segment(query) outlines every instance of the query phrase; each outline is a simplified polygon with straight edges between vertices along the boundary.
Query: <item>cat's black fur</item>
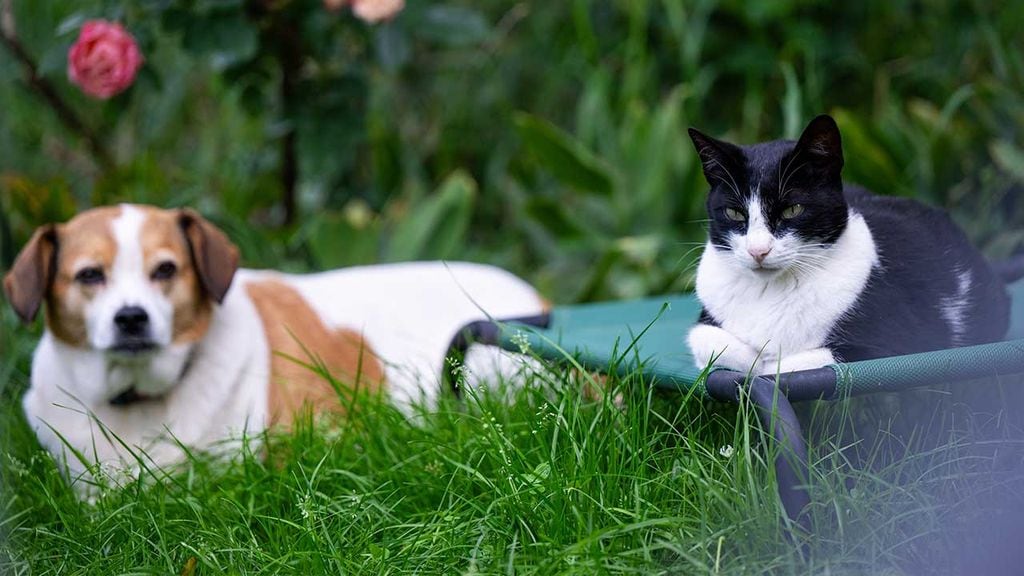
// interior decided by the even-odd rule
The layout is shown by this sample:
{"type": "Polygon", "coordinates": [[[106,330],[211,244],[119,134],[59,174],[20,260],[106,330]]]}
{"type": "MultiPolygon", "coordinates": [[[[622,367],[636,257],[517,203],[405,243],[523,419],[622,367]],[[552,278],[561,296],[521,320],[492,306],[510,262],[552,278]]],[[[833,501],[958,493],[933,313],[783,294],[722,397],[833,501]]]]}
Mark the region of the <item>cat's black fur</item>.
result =
{"type": "Polygon", "coordinates": [[[739,146],[711,138],[691,128],[689,132],[702,158],[706,176],[712,187],[706,203],[710,220],[710,240],[717,245],[724,245],[729,232],[745,229],[746,223],[732,221],[725,214],[726,207],[744,211],[753,190],[757,189],[767,205],[768,225],[773,234],[784,233],[790,229],[801,237],[814,242],[833,244],[847,224],[847,206],[843,196],[843,185],[840,175],[843,164],[838,128],[824,120],[815,119],[805,131],[799,143],[791,141],[774,141],[746,146],[739,146]],[[781,211],[791,204],[802,204],[805,208],[805,213],[789,221],[781,221],[779,217],[781,211]]]}
{"type": "Polygon", "coordinates": [[[945,212],[907,198],[878,196],[858,187],[846,186],[845,196],[850,206],[862,214],[873,234],[882,265],[875,268],[863,293],[851,313],[838,324],[830,337],[830,345],[842,359],[850,361],[997,341],[1005,337],[1009,320],[1009,298],[1003,281],[945,212]],[[956,276],[950,270],[955,262],[961,271],[970,270],[972,277],[969,303],[964,316],[968,328],[960,339],[954,340],[941,313],[942,298],[956,292],[956,276]]]}
{"type": "MultiPolygon", "coordinates": [[[[833,119],[823,115],[814,119],[798,141],[775,141],[743,147],[716,140],[693,129],[689,131],[699,154],[711,189],[707,203],[710,241],[719,246],[727,245],[730,231],[744,232],[745,223],[728,219],[725,209],[744,210],[752,191],[756,189],[766,207],[768,225],[774,236],[790,230],[805,241],[828,245],[834,243],[847,226],[848,206],[865,217],[880,257],[856,303],[833,328],[825,344],[839,361],[852,361],[996,341],[1004,336],[1008,326],[1009,302],[1004,282],[945,212],[910,199],[880,196],[842,182],[843,155],[839,130],[833,119]],[[970,271],[971,287],[964,313],[965,331],[956,339],[941,308],[958,289],[957,273],[970,271]],[[804,212],[791,220],[778,219],[779,213],[791,204],[802,204],[804,212]]],[[[713,325],[720,325],[706,310],[699,321],[713,325]]]]}

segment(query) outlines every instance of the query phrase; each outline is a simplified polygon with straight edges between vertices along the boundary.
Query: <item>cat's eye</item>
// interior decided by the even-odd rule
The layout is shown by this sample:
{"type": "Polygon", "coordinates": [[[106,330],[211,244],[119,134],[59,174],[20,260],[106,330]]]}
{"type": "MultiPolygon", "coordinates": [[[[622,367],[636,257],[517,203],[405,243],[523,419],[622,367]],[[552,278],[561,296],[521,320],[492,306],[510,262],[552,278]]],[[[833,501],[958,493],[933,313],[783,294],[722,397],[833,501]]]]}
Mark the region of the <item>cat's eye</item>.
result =
{"type": "Polygon", "coordinates": [[[802,205],[798,204],[794,204],[784,209],[782,213],[782,218],[787,219],[791,219],[796,217],[803,213],[804,209],[802,205]]]}
{"type": "Polygon", "coordinates": [[[157,266],[151,273],[151,280],[169,280],[177,273],[177,267],[175,263],[170,261],[164,261],[157,266]]]}
{"type": "Polygon", "coordinates": [[[728,219],[738,222],[742,222],[746,221],[746,215],[738,210],[731,208],[726,208],[725,213],[728,219]]]}
{"type": "Polygon", "coordinates": [[[97,266],[91,266],[80,269],[75,275],[74,279],[77,283],[88,286],[102,284],[105,280],[105,275],[103,269],[97,266]]]}

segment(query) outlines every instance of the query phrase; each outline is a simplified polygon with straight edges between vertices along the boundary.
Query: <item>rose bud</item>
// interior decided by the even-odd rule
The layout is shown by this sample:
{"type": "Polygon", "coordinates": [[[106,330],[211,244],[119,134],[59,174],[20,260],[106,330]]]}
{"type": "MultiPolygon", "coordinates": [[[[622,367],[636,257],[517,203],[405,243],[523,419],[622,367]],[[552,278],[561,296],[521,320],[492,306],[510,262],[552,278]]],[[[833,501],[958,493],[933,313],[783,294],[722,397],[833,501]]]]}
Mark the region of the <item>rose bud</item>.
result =
{"type": "Polygon", "coordinates": [[[133,37],[118,23],[99,20],[85,22],[76,41],[72,46],[68,55],[68,76],[71,82],[77,85],[88,95],[101,99],[108,99],[131,86],[142,63],[143,58],[133,37]]]}

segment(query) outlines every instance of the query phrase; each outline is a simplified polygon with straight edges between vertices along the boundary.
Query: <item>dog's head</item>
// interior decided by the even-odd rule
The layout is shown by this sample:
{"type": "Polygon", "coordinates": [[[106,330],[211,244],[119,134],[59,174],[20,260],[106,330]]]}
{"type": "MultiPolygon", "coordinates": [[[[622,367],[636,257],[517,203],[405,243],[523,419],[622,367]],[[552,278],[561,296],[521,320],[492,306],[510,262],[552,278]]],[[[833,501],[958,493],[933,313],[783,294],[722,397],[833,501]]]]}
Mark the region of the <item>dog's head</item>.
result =
{"type": "Polygon", "coordinates": [[[143,206],[123,205],[92,209],[63,224],[49,224],[39,228],[17,258],[2,284],[10,304],[25,323],[32,321],[45,301],[47,327],[58,340],[70,345],[122,357],[135,357],[158,351],[172,344],[197,342],[206,332],[214,303],[223,301],[238,265],[238,250],[221,231],[191,209],[166,210],[143,206]]]}

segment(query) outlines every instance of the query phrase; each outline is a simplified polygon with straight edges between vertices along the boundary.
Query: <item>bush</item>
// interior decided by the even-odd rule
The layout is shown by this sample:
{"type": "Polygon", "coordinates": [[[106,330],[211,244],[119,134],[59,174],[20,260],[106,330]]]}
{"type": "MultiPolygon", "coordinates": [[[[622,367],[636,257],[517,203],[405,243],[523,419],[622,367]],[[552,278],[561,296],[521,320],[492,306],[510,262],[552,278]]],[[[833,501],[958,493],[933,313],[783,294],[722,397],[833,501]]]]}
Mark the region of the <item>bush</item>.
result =
{"type": "Polygon", "coordinates": [[[124,201],[195,205],[224,225],[242,246],[247,264],[302,270],[410,258],[459,258],[492,261],[526,275],[558,302],[637,296],[687,288],[703,236],[703,182],[684,129],[688,125],[742,141],[795,136],[809,116],[830,111],[840,123],[848,156],[846,178],[881,193],[914,196],[950,209],[973,238],[994,256],[1007,255],[1022,241],[1024,157],[1021,141],[1024,64],[1015,43],[1024,9],[949,0],[922,5],[908,0],[840,5],[822,1],[671,1],[510,3],[495,1],[412,2],[393,19],[370,23],[314,0],[155,0],[64,2],[41,0],[14,6],[15,40],[39,73],[34,84],[18,59],[0,59],[0,158],[0,255],[6,264],[34,225],[94,204],[124,201]],[[90,100],[66,80],[66,53],[86,19],[120,20],[136,37],[147,60],[133,88],[107,101],[90,100]],[[39,83],[49,86],[83,127],[72,130],[40,92],[39,83]]]}

